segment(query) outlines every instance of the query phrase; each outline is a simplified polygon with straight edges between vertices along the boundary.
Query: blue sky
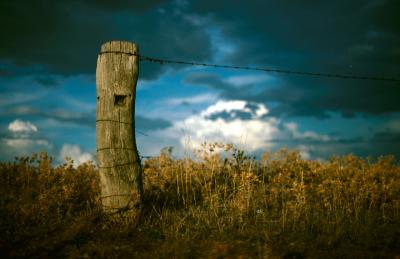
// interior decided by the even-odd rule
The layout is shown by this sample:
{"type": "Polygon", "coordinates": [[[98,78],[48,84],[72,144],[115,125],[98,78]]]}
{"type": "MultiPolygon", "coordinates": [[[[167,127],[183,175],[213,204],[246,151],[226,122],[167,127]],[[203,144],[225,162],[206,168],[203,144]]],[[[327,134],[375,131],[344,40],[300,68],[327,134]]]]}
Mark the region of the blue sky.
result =
{"type": "MultiPolygon", "coordinates": [[[[78,163],[95,158],[95,117],[96,101],[95,72],[97,56],[102,43],[112,40],[128,40],[138,44],[142,55],[160,58],[243,66],[250,66],[318,72],[400,78],[400,55],[399,2],[394,0],[333,1],[245,1],[145,1],[61,1],[35,0],[31,1],[3,1],[0,5],[0,17],[4,30],[0,46],[0,157],[3,161],[45,150],[60,162],[68,155],[78,163]]],[[[142,61],[137,89],[136,104],[136,121],[138,148],[142,156],[157,155],[162,147],[173,146],[176,157],[189,152],[205,141],[221,141],[235,144],[256,155],[283,147],[298,149],[304,158],[323,159],[331,156],[351,153],[362,156],[392,154],[400,156],[400,86],[398,82],[352,80],[309,77],[252,71],[246,71],[151,63],[142,61]]]]}

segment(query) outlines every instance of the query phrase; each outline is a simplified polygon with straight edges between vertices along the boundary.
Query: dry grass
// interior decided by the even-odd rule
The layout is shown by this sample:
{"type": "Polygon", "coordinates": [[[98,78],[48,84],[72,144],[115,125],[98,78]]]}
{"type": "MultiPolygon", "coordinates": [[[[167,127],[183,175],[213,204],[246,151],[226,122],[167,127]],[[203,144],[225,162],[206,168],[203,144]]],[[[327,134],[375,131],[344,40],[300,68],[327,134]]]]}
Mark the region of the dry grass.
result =
{"type": "Polygon", "coordinates": [[[1,251],[9,256],[64,257],[140,257],[185,258],[202,257],[219,258],[228,257],[259,258],[284,256],[288,258],[351,257],[385,257],[392,258],[400,254],[400,166],[392,156],[364,160],[351,155],[333,158],[324,162],[303,160],[297,151],[281,150],[275,153],[265,153],[260,161],[246,156],[244,152],[230,145],[212,143],[195,152],[196,158],[172,159],[171,154],[166,152],[144,162],[144,182],[146,194],[146,203],[140,217],[110,217],[102,213],[99,202],[98,173],[93,165],[86,164],[74,169],[70,162],[56,168],[51,167],[51,160],[44,154],[0,164],[0,236],[1,251]]]}

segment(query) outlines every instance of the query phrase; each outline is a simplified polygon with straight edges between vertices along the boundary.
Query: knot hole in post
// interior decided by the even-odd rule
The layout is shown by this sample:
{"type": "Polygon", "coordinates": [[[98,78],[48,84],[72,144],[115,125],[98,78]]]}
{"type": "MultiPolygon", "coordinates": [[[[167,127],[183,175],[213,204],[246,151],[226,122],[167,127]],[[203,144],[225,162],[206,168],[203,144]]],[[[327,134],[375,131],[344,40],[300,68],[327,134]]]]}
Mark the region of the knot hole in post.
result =
{"type": "Polygon", "coordinates": [[[114,98],[114,105],[117,106],[124,106],[126,102],[126,97],[128,96],[124,95],[115,95],[114,98]]]}

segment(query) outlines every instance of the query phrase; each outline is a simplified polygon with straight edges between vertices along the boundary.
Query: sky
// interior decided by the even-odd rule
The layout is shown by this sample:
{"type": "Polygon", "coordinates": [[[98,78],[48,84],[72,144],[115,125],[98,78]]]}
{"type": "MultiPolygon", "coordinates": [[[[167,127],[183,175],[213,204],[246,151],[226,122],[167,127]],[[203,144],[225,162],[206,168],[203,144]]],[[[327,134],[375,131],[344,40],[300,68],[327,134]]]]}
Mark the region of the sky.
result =
{"type": "MultiPolygon", "coordinates": [[[[97,56],[103,43],[113,40],[126,40],[138,44],[140,54],[157,58],[239,66],[246,66],[338,74],[400,78],[400,2],[396,0],[280,1],[151,0],[143,1],[116,0],[112,1],[52,0],[0,1],[0,21],[2,25],[2,37],[0,46],[0,161],[11,161],[17,156],[26,156],[35,152],[46,151],[60,163],[67,157],[73,158],[76,164],[95,159],[96,151],[95,135],[96,93],[95,76],[97,56]]],[[[160,64],[140,61],[136,100],[136,135],[139,152],[142,156],[157,155],[163,147],[173,147],[173,155],[177,157],[188,154],[205,141],[231,143],[255,156],[285,147],[299,150],[304,159],[326,159],[334,155],[354,154],[360,156],[400,155],[400,82],[338,79],[171,64],[160,64]]]]}

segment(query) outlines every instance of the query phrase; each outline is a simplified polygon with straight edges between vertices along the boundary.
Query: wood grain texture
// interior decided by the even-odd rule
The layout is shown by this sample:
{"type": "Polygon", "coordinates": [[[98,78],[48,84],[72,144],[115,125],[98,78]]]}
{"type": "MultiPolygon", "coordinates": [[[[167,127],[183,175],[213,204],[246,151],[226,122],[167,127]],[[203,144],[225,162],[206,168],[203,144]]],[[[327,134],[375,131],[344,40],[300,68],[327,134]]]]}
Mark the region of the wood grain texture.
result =
{"type": "Polygon", "coordinates": [[[139,201],[143,194],[141,174],[141,164],[136,145],[135,132],[135,123],[134,119],[135,113],[135,105],[136,85],[138,77],[138,57],[130,54],[134,54],[138,53],[138,49],[136,45],[130,42],[118,41],[113,41],[105,43],[101,47],[101,52],[98,57],[96,72],[96,85],[97,97],[96,112],[96,136],[97,158],[100,176],[102,201],[104,209],[111,212],[128,206],[132,206],[139,201]]]}

